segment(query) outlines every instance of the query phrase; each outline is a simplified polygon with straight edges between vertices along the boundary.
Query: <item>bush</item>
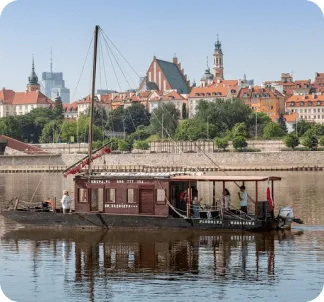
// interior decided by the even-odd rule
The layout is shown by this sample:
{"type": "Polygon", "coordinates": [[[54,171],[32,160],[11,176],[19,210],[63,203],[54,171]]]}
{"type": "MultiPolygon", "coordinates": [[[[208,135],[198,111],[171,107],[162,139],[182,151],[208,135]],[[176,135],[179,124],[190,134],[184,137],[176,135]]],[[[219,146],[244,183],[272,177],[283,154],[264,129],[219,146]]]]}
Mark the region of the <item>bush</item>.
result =
{"type": "Polygon", "coordinates": [[[261,149],[251,148],[247,147],[249,148],[244,148],[236,150],[234,151],[237,152],[261,152],[261,149]]]}
{"type": "Polygon", "coordinates": [[[293,133],[291,133],[286,136],[285,136],[284,140],[283,140],[285,144],[288,148],[292,148],[294,150],[299,144],[300,143],[298,137],[293,133]]]}
{"type": "Polygon", "coordinates": [[[235,137],[232,142],[233,146],[235,149],[236,150],[244,148],[246,148],[248,145],[245,138],[246,137],[240,136],[236,137],[235,137]]]}
{"type": "Polygon", "coordinates": [[[275,138],[282,137],[287,134],[286,133],[281,127],[280,124],[272,122],[269,122],[263,129],[263,137],[267,139],[271,138],[275,138]]]}
{"type": "Polygon", "coordinates": [[[133,146],[133,148],[143,150],[148,150],[149,148],[149,143],[146,141],[136,141],[133,146]]]}
{"type": "Polygon", "coordinates": [[[215,138],[214,142],[218,149],[222,149],[224,150],[228,147],[229,143],[228,145],[228,139],[226,138],[215,138]]]}
{"type": "Polygon", "coordinates": [[[324,136],[322,136],[321,138],[320,136],[319,143],[322,147],[323,145],[324,147],[324,136]]]}
{"type": "Polygon", "coordinates": [[[232,134],[233,138],[240,136],[245,137],[245,139],[248,135],[247,127],[245,123],[238,123],[234,125],[232,129],[232,134]]]}
{"type": "Polygon", "coordinates": [[[301,144],[302,142],[302,145],[312,150],[316,149],[318,145],[318,141],[316,137],[317,136],[307,136],[303,138],[301,144]]]}
{"type": "Polygon", "coordinates": [[[131,150],[131,146],[129,144],[126,140],[119,140],[118,143],[118,150],[121,151],[129,151],[131,150]]]}

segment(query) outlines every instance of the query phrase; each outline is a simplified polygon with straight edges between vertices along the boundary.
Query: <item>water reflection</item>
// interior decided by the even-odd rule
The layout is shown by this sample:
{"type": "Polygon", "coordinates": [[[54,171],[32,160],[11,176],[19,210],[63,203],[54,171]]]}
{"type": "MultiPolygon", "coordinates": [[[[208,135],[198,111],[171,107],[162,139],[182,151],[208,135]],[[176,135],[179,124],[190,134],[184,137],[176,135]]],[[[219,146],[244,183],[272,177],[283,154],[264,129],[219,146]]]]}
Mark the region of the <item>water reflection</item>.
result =
{"type": "Polygon", "coordinates": [[[85,231],[81,232],[55,230],[51,231],[20,229],[22,230],[8,232],[1,240],[2,248],[13,250],[17,253],[28,244],[32,255],[32,269],[31,278],[37,283],[41,283],[40,268],[44,260],[61,258],[64,268],[64,278],[66,284],[75,283],[70,289],[84,291],[87,284],[90,301],[94,301],[95,283],[107,286],[107,280],[114,278],[134,278],[145,279],[149,274],[155,278],[179,279],[209,276],[214,276],[213,279],[220,282],[227,279],[252,282],[265,279],[269,282],[278,282],[280,278],[278,271],[275,267],[275,241],[292,240],[303,232],[284,232],[267,234],[223,233],[218,234],[187,232],[130,232],[124,231],[114,232],[110,231],[102,232],[85,231]],[[75,273],[71,280],[71,272],[75,273]]]}

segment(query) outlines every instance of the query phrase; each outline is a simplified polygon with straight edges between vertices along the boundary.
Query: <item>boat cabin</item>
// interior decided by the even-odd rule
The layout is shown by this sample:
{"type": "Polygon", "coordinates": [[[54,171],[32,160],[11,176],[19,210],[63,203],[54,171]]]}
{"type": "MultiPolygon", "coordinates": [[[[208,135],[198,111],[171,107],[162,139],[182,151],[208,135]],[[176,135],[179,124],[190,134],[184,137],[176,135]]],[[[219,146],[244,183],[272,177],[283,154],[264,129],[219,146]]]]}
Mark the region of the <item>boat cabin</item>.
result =
{"type": "Polygon", "coordinates": [[[165,217],[171,215],[175,217],[192,217],[192,201],[195,197],[199,198],[199,182],[209,182],[213,184],[213,194],[208,199],[204,201],[208,206],[208,210],[200,209],[200,218],[206,218],[206,212],[212,212],[212,217],[218,216],[224,204],[219,196],[223,192],[227,183],[235,183],[238,187],[249,181],[249,189],[251,190],[253,182],[255,191],[255,196],[253,201],[255,204],[255,215],[264,215],[266,200],[259,200],[259,195],[265,196],[265,191],[260,195],[259,188],[259,182],[270,182],[272,198],[273,200],[274,182],[282,179],[280,177],[256,176],[217,176],[197,175],[173,172],[167,173],[107,173],[92,174],[91,177],[85,174],[78,175],[74,178],[75,184],[74,196],[75,204],[75,212],[85,213],[94,212],[110,214],[135,215],[145,215],[165,217]],[[216,187],[221,187],[221,192],[217,192],[216,187]]]}

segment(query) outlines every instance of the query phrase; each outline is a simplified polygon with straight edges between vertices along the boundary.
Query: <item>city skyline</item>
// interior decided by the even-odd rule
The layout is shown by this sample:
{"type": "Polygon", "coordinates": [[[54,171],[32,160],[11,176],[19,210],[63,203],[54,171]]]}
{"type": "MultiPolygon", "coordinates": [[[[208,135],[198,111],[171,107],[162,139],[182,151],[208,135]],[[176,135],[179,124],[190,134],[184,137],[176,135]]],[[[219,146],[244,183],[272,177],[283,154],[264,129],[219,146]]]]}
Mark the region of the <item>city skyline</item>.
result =
{"type": "MultiPolygon", "coordinates": [[[[35,70],[40,80],[42,72],[50,70],[50,53],[53,48],[53,71],[63,72],[67,87],[71,90],[71,102],[90,94],[91,52],[78,86],[77,85],[92,36],[94,26],[98,24],[120,50],[140,76],[144,76],[154,55],[159,59],[171,61],[175,52],[190,81],[198,83],[206,67],[206,56],[209,56],[209,67],[212,68],[212,56],[218,33],[224,53],[224,79],[237,79],[246,74],[249,79],[254,79],[256,85],[266,80],[279,80],[282,72],[294,72],[294,78],[302,80],[314,79],[316,72],[324,72],[324,64],[321,59],[321,53],[324,43],[319,37],[323,32],[324,19],[321,10],[313,3],[305,0],[263,1],[250,0],[243,3],[234,0],[225,2],[206,0],[204,5],[194,0],[187,6],[183,0],[175,3],[169,0],[165,1],[162,6],[145,1],[135,4],[129,0],[121,7],[116,0],[108,3],[102,0],[77,2],[73,1],[66,3],[60,0],[53,3],[36,0],[20,0],[9,4],[3,11],[0,20],[0,39],[5,42],[0,52],[0,60],[3,71],[0,76],[1,86],[18,91],[24,91],[31,68],[32,54],[35,59],[35,70]]],[[[108,84],[97,80],[97,89],[109,89],[120,90],[112,71],[108,78],[108,84]]],[[[128,69],[128,78],[132,88],[138,88],[139,78],[128,69]]],[[[130,88],[126,82],[120,79],[122,91],[130,88]]]]}

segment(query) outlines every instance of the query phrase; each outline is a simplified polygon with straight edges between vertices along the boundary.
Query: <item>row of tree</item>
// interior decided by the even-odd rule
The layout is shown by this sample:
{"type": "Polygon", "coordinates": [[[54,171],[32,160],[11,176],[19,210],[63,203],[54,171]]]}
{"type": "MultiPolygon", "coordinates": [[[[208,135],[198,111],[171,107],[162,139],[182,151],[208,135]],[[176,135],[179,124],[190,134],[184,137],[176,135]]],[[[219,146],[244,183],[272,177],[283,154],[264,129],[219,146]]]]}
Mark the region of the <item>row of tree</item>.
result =
{"type": "MultiPolygon", "coordinates": [[[[142,104],[136,103],[126,107],[121,106],[107,113],[105,109],[99,105],[95,106],[94,117],[94,140],[101,144],[111,132],[119,132],[124,134],[124,141],[131,147],[135,141],[146,142],[163,139],[188,140],[211,139],[216,138],[218,142],[232,140],[241,140],[253,137],[269,139],[274,138],[284,138],[287,134],[287,127],[284,118],[280,116],[279,121],[273,122],[265,113],[256,113],[238,99],[228,100],[219,99],[214,102],[200,100],[196,108],[196,116],[189,119],[180,119],[180,112],[173,103],[165,103],[157,108],[150,114],[142,104]]],[[[19,116],[11,116],[0,119],[0,134],[4,134],[16,139],[31,143],[72,142],[87,142],[89,129],[89,114],[81,115],[78,120],[64,119],[62,104],[55,104],[54,110],[46,108],[38,108],[25,115],[19,116]]],[[[294,133],[299,137],[317,137],[324,136],[324,125],[311,123],[301,120],[294,127],[294,133]]],[[[137,146],[141,145],[143,149],[147,144],[137,142],[137,146]]],[[[186,109],[182,108],[183,118],[186,116],[186,109]]]]}

